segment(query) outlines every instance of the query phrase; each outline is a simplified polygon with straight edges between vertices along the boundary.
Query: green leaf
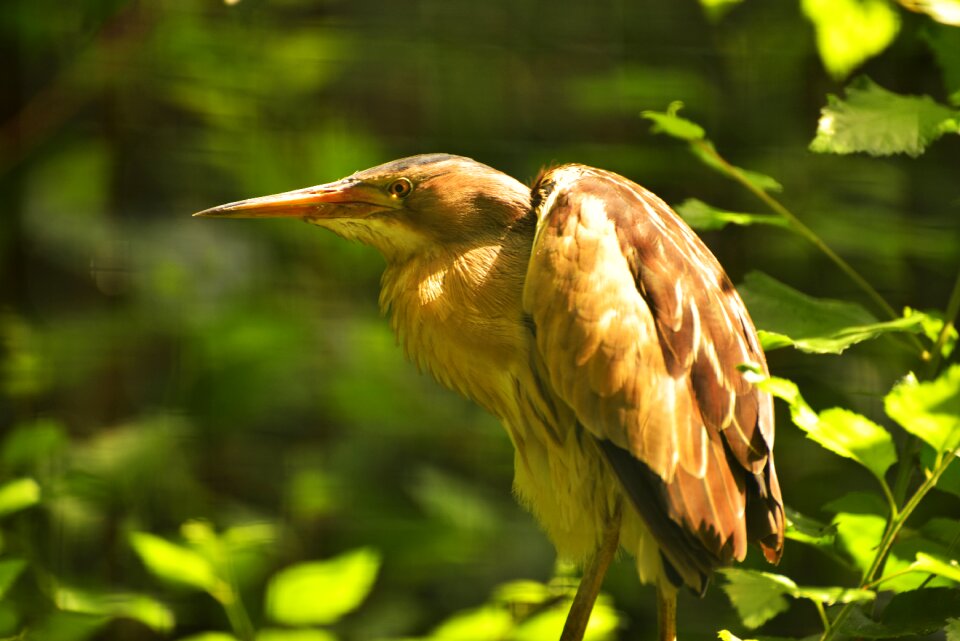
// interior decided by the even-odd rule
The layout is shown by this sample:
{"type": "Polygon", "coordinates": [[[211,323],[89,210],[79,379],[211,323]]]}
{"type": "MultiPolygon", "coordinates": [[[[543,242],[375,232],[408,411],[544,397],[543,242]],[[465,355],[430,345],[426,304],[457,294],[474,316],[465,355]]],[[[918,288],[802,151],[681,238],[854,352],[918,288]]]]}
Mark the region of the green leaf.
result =
{"type": "Polygon", "coordinates": [[[788,608],[789,604],[785,596],[793,593],[797,588],[796,584],[789,578],[779,575],[735,568],[726,568],[721,571],[727,581],[721,586],[738,613],[743,624],[749,628],[756,628],[788,608]]]}
{"type": "Polygon", "coordinates": [[[928,96],[903,96],[888,91],[865,77],[859,77],[846,87],[846,100],[828,94],[828,105],[822,109],[816,136],[809,146],[814,152],[844,154],[863,152],[876,156],[904,153],[914,157],[921,155],[927,146],[945,134],[960,132],[960,113],[937,103],[928,96]]]}
{"type": "Polygon", "coordinates": [[[954,364],[933,381],[919,383],[914,375],[909,375],[896,384],[892,390],[885,398],[885,409],[888,415],[895,420],[906,430],[919,438],[939,452],[948,452],[960,445],[960,364],[954,364]]]}
{"type": "MultiPolygon", "coordinates": [[[[940,477],[935,486],[937,490],[949,493],[954,495],[960,497],[960,464],[954,461],[947,468],[940,477]]],[[[920,454],[920,460],[924,470],[929,471],[933,470],[937,462],[938,454],[933,448],[926,444],[923,444],[920,454]]]]}
{"type": "Polygon", "coordinates": [[[887,0],[802,0],[802,8],[806,17],[814,24],[818,51],[826,69],[836,79],[842,79],[868,59],[878,54],[888,47],[899,31],[899,16],[887,0]]]}
{"type": "Polygon", "coordinates": [[[836,528],[838,547],[850,558],[859,570],[866,571],[872,562],[878,545],[886,526],[886,505],[877,495],[859,492],[854,492],[826,504],[824,509],[835,514],[831,522],[836,528]]]}
{"type": "Polygon", "coordinates": [[[716,208],[698,199],[689,198],[673,208],[692,228],[702,230],[716,230],[724,228],[729,224],[745,226],[755,224],[763,224],[786,227],[786,222],[782,217],[775,215],[730,212],[716,208]]]}
{"type": "Polygon", "coordinates": [[[891,434],[885,429],[861,415],[842,408],[831,408],[820,413],[816,433],[808,432],[808,435],[826,448],[840,455],[857,461],[873,473],[879,480],[883,481],[885,472],[897,461],[897,455],[891,434]]]}
{"type": "Polygon", "coordinates": [[[801,598],[821,603],[828,606],[856,602],[870,601],[876,598],[876,593],[870,590],[855,588],[801,586],[800,586],[799,585],[792,595],[796,598],[801,598]]]}
{"type": "Polygon", "coordinates": [[[15,559],[12,558],[0,560],[0,601],[22,572],[27,563],[22,559],[15,559]]]}
{"type": "MultiPolygon", "coordinates": [[[[923,38],[931,49],[942,72],[945,86],[950,95],[950,102],[954,105],[960,105],[960,30],[946,27],[933,27],[923,32],[923,38]]],[[[959,5],[960,0],[951,0],[959,5]]]]}
{"type": "Polygon", "coordinates": [[[822,523],[804,515],[789,507],[785,507],[787,529],[785,533],[786,538],[812,546],[824,553],[836,561],[844,564],[848,562],[846,558],[840,554],[836,546],[836,526],[822,523]]]}
{"type": "Polygon", "coordinates": [[[700,0],[700,4],[708,18],[712,21],[718,21],[731,10],[738,5],[744,0],[700,0]]]}
{"type": "Polygon", "coordinates": [[[180,638],[179,641],[240,641],[234,636],[224,632],[216,631],[208,631],[180,638]]]}
{"type": "Polygon", "coordinates": [[[6,483],[0,487],[0,518],[38,504],[40,500],[41,490],[36,481],[30,478],[21,478],[6,483]]]}
{"type": "Polygon", "coordinates": [[[213,594],[217,591],[220,582],[211,563],[200,554],[190,549],[170,542],[164,539],[148,533],[135,532],[130,535],[131,545],[149,571],[160,579],[202,590],[213,594]]]}
{"type": "Polygon", "coordinates": [[[884,483],[884,473],[897,461],[896,450],[890,433],[863,416],[841,408],[832,408],[816,414],[804,400],[795,384],[787,379],[771,378],[752,380],[762,389],[787,402],[789,406],[793,422],[806,433],[807,437],[840,456],[854,460],[868,469],[880,482],[884,483]]]}
{"type": "Polygon", "coordinates": [[[946,641],[960,641],[960,618],[947,618],[947,624],[944,628],[946,641]]]}
{"type": "Polygon", "coordinates": [[[259,631],[256,636],[255,641],[337,641],[337,637],[333,634],[325,630],[315,629],[293,629],[267,628],[259,631]]]}
{"type": "Polygon", "coordinates": [[[918,571],[937,575],[956,582],[960,582],[960,567],[955,560],[949,563],[945,562],[923,553],[917,553],[915,562],[911,565],[911,569],[918,571]]]}
{"type": "Polygon", "coordinates": [[[456,613],[437,626],[428,637],[432,641],[472,641],[476,639],[497,639],[506,638],[513,628],[513,619],[509,612],[501,608],[493,606],[484,606],[477,608],[456,613]]]}
{"type": "Polygon", "coordinates": [[[903,332],[916,333],[922,330],[924,316],[915,314],[887,322],[878,322],[869,312],[859,305],[844,301],[811,297],[761,272],[754,271],[747,274],[742,284],[737,288],[758,328],[763,347],[768,350],[791,345],[803,352],[839,354],[852,345],[891,332],[903,332]]]}
{"type": "Polygon", "coordinates": [[[153,598],[145,595],[122,593],[99,593],[87,590],[58,586],[53,593],[54,601],[59,609],[64,611],[107,616],[111,618],[127,618],[139,621],[161,635],[173,631],[175,621],[173,612],[164,604],[153,598]]]}
{"type": "MultiPolygon", "coordinates": [[[[562,605],[549,608],[542,612],[531,617],[515,628],[510,638],[514,641],[538,641],[559,638],[568,614],[572,601],[565,601],[562,605]]],[[[619,616],[606,596],[601,594],[594,606],[583,637],[583,641],[613,641],[620,622],[619,616]]],[[[501,638],[491,636],[475,635],[469,639],[501,638]]]]}
{"type": "Polygon", "coordinates": [[[330,560],[298,564],[280,571],[270,580],[266,595],[266,612],[271,619],[279,623],[290,625],[326,624],[335,622],[358,607],[367,596],[372,587],[380,566],[380,556],[375,550],[368,548],[358,548],[330,560]]]}
{"type": "Polygon", "coordinates": [[[705,164],[719,173],[732,178],[741,177],[758,189],[768,192],[781,192],[783,188],[779,182],[770,176],[754,171],[735,166],[722,161],[712,142],[708,140],[703,140],[695,145],[691,144],[691,151],[705,164]]]}
{"type": "Polygon", "coordinates": [[[880,615],[880,623],[886,627],[889,636],[926,635],[942,629],[950,618],[960,617],[960,589],[939,587],[919,589],[895,595],[880,615]]]}
{"type": "Polygon", "coordinates": [[[27,638],[31,640],[54,641],[82,641],[89,638],[108,623],[110,619],[104,616],[83,614],[79,613],[59,611],[55,611],[37,621],[36,626],[31,629],[27,638]]]}
{"type": "Polygon", "coordinates": [[[687,141],[702,140],[705,136],[705,131],[700,125],[676,115],[683,106],[683,102],[675,101],[670,104],[665,112],[659,112],[651,110],[641,112],[642,117],[654,122],[650,130],[656,133],[661,133],[676,138],[687,141]]]}

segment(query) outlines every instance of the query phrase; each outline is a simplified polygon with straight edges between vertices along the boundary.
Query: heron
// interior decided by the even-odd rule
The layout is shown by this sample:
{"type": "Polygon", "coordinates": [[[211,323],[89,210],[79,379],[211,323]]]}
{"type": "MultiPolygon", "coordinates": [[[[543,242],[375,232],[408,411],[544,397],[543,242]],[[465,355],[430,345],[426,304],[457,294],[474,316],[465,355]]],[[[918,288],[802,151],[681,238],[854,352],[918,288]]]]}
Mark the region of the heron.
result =
{"type": "Polygon", "coordinates": [[[718,260],[684,221],[660,198],[622,175],[578,163],[543,169],[530,186],[468,157],[437,153],[398,159],[326,184],[219,205],[194,215],[221,218],[298,218],[379,250],[386,262],[378,301],[407,357],[445,386],[474,401],[501,421],[514,447],[514,491],[520,503],[532,512],[561,557],[584,568],[560,640],[581,640],[608,567],[620,548],[634,557],[640,581],[656,585],[659,641],[676,639],[676,597],[683,586],[702,595],[714,570],[744,559],[749,542],[756,542],[769,562],[779,562],[784,540],[784,506],[774,463],[773,399],[742,374],[744,363],[766,375],[767,363],[748,311],[718,260]]]}

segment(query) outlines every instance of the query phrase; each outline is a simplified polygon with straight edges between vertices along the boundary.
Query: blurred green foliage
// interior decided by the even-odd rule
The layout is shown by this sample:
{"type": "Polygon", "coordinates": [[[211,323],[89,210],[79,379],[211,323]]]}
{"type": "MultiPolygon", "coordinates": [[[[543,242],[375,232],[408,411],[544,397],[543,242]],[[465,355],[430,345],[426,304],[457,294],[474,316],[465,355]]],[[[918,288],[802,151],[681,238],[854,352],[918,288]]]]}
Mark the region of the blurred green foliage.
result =
{"type": "MultiPolygon", "coordinates": [[[[935,631],[958,612],[946,586],[956,586],[960,472],[944,465],[956,438],[958,370],[943,322],[960,258],[957,181],[960,36],[949,1],[623,2],[296,0],[92,0],[82,3],[4,0],[0,10],[0,414],[0,636],[55,641],[154,639],[309,641],[341,639],[542,639],[556,637],[573,586],[569,568],[556,569],[549,543],[511,497],[512,451],[496,420],[420,375],[402,357],[375,306],[380,257],[302,224],[195,221],[188,214],[213,204],[320,183],[396,157],[435,150],[469,155],[526,180],[546,164],[577,161],[618,171],[683,206],[737,283],[757,269],[777,279],[746,278],[745,297],[768,336],[772,372],[798,386],[778,416],[777,460],[792,525],[783,562],[773,575],[754,557],[701,600],[681,594],[680,637],[763,624],[763,634],[797,637],[822,632],[825,618],[875,592],[897,593],[879,613],[851,606],[835,633],[879,637],[935,631]],[[892,321],[821,252],[756,196],[775,197],[879,290],[899,316],[892,321]],[[923,490],[912,520],[900,524],[883,576],[868,577],[893,513],[923,490]],[[812,438],[847,460],[817,446],[790,424],[791,410],[812,438]],[[682,142],[649,134],[650,121],[682,142]],[[917,343],[937,354],[925,362],[917,357],[917,343]]],[[[625,559],[614,566],[587,636],[592,639],[649,638],[656,622],[652,594],[625,559]]]]}

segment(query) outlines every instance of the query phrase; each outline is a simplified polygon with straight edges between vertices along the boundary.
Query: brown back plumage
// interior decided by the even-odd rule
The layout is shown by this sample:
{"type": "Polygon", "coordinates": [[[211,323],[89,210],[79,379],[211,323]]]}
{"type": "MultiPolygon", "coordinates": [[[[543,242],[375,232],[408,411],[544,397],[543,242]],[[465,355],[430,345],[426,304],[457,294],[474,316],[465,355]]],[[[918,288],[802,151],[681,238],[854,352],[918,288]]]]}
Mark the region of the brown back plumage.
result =
{"type": "Polygon", "coordinates": [[[713,568],[744,557],[748,541],[758,541],[769,561],[778,561],[783,541],[783,506],[773,461],[774,424],[771,398],[744,379],[736,366],[748,362],[767,367],[747,310],[715,257],[681,219],[658,197],[619,175],[578,165],[569,165],[546,171],[534,187],[534,205],[540,221],[525,284],[524,306],[536,327],[537,348],[554,390],[573,408],[581,425],[596,437],[630,499],[646,523],[678,579],[700,591],[713,568]]]}

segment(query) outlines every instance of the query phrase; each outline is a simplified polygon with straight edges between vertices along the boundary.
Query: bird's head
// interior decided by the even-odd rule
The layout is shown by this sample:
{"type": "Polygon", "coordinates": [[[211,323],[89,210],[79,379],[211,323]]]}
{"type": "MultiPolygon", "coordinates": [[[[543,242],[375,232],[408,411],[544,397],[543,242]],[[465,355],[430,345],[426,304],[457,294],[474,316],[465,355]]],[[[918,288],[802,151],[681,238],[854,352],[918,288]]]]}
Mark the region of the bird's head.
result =
{"type": "Polygon", "coordinates": [[[530,191],[522,183],[492,168],[465,157],[445,154],[425,154],[397,160],[365,170],[331,183],[229,203],[199,212],[194,216],[229,218],[255,218],[294,217],[329,229],[344,237],[358,240],[379,249],[389,260],[398,260],[441,247],[496,239],[503,235],[513,222],[530,210],[530,191]]]}

